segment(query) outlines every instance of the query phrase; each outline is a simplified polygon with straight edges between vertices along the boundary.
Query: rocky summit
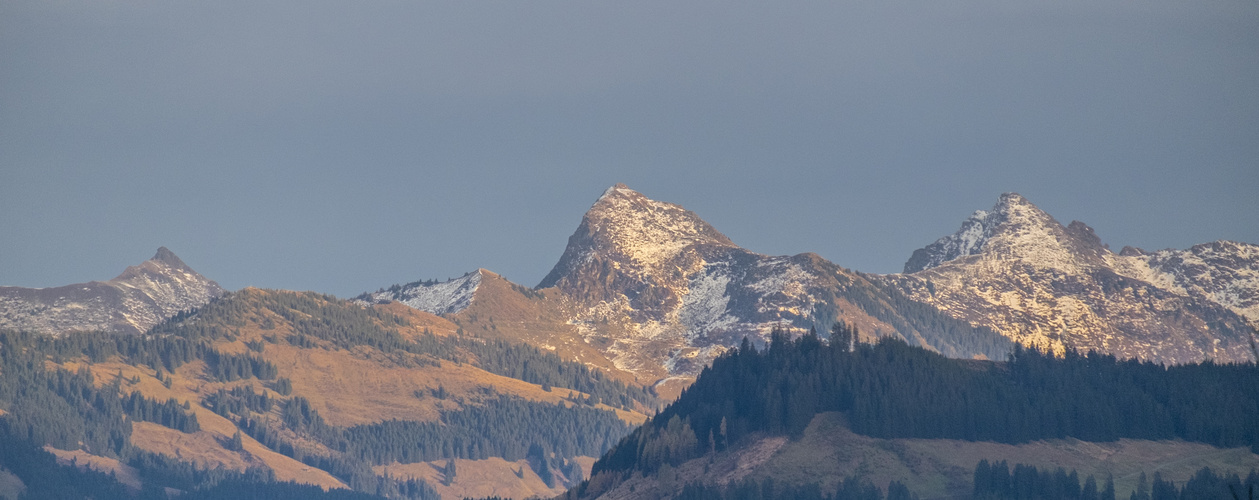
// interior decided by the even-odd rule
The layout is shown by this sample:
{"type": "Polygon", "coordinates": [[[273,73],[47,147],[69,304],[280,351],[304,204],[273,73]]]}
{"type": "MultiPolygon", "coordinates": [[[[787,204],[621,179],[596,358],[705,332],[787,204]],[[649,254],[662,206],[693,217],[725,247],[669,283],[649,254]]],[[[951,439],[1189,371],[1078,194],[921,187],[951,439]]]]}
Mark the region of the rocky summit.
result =
{"type": "Polygon", "coordinates": [[[991,210],[975,212],[958,231],[914,252],[905,265],[905,273],[881,278],[916,300],[935,306],[955,318],[992,329],[1017,342],[1051,348],[1060,353],[1067,348],[1098,351],[1159,362],[1178,363],[1204,360],[1243,361],[1255,359],[1250,343],[1251,325],[1259,315],[1259,246],[1225,240],[1196,246],[1188,250],[1166,250],[1152,253],[1129,247],[1114,254],[1087,225],[1076,220],[1065,226],[1018,194],[1003,194],[991,210]]]}
{"type": "Polygon", "coordinates": [[[225,292],[218,284],[196,272],[165,247],[160,247],[152,259],[127,269],[112,280],[45,288],[0,287],[0,328],[33,330],[53,334],[75,331],[103,330],[130,333],[141,333],[180,312],[202,306],[225,292]]]}
{"type": "Polygon", "coordinates": [[[812,253],[771,257],[742,248],[691,211],[675,204],[653,200],[619,183],[606,190],[587,211],[557,264],[535,289],[514,285],[493,292],[485,287],[484,270],[447,282],[416,282],[392,287],[359,297],[364,304],[394,300],[450,318],[470,333],[480,335],[511,334],[591,364],[614,367],[645,382],[652,380],[685,384],[715,357],[746,339],[763,346],[776,326],[797,335],[815,327],[824,337],[832,322],[843,321],[856,326],[865,341],[892,335],[955,357],[1004,357],[1011,345],[1007,339],[985,329],[977,329],[910,300],[898,290],[868,276],[842,268],[812,253]]]}

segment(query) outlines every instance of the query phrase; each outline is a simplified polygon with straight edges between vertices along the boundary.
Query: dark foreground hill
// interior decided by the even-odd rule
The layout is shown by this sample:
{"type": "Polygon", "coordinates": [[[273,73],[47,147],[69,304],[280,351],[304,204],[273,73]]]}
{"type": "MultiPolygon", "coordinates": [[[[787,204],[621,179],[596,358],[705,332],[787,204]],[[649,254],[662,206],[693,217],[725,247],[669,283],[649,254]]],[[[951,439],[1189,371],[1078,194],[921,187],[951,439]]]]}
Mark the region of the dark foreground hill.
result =
{"type": "MultiPolygon", "coordinates": [[[[820,488],[833,491],[846,476],[873,480],[883,489],[893,480],[924,496],[969,494],[973,471],[980,458],[1074,469],[1103,477],[1113,473],[1120,488],[1133,487],[1139,470],[1159,468],[1188,476],[1205,465],[1243,473],[1259,464],[1259,370],[1252,364],[1194,364],[1171,367],[1070,350],[1062,359],[1034,350],[1018,349],[1007,362],[955,360],[889,338],[874,344],[824,343],[811,334],[795,340],[777,332],[768,348],[760,351],[748,344],[717,359],[679,399],[604,455],[594,466],[591,480],[568,492],[568,498],[630,498],[671,497],[689,483],[725,486],[751,477],[798,485],[821,482],[820,488]]],[[[840,326],[833,338],[852,338],[854,332],[840,326]]]]}

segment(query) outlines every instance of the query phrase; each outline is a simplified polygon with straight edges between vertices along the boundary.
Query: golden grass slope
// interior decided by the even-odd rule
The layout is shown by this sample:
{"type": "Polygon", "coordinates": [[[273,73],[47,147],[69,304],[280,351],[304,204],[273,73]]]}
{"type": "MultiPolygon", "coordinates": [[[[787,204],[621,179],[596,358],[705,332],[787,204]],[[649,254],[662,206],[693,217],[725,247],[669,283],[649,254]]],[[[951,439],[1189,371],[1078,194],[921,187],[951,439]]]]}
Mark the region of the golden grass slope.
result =
{"type": "MultiPolygon", "coordinates": [[[[341,427],[392,420],[435,421],[443,410],[454,410],[505,395],[546,403],[571,405],[566,397],[587,395],[557,386],[546,392],[541,386],[487,372],[471,365],[405,353],[387,353],[361,345],[347,351],[322,342],[317,348],[297,348],[286,340],[295,333],[294,326],[272,311],[261,308],[250,310],[243,325],[232,326],[235,339],[218,339],[212,346],[223,353],[249,353],[276,364],[279,376],[292,380],[293,396],[306,397],[327,423],[341,427]],[[246,342],[264,342],[262,352],[250,352],[246,342]],[[430,392],[441,386],[448,395],[444,400],[433,397],[430,392]]],[[[136,391],[160,402],[171,398],[188,403],[202,430],[187,434],[150,422],[133,422],[132,444],[140,449],[159,453],[208,468],[221,467],[238,471],[257,465],[273,470],[278,480],[318,485],[325,488],[343,488],[347,486],[332,475],[271,450],[242,432],[243,451],[230,451],[225,445],[239,429],[234,422],[217,414],[201,404],[206,397],[220,390],[246,385],[279,401],[286,398],[269,388],[269,384],[253,378],[223,383],[208,376],[204,361],[189,362],[168,375],[173,381],[167,388],[152,367],[131,365],[115,359],[89,365],[98,386],[111,383],[121,376],[123,393],[136,391]]],[[[492,460],[461,463],[458,488],[441,486],[440,479],[429,481],[445,493],[499,491],[514,498],[563,492],[546,488],[531,470],[522,478],[492,460]]],[[[440,336],[455,335],[460,326],[442,318],[398,304],[373,306],[404,319],[411,325],[397,328],[404,337],[415,338],[427,331],[440,336]]],[[[388,474],[430,478],[419,473],[422,464],[398,464],[388,468],[388,474]]],[[[54,451],[60,456],[82,456],[78,463],[107,464],[109,460],[83,451],[54,451]]],[[[614,410],[621,419],[634,425],[644,422],[648,415],[597,405],[599,409],[614,410]]],[[[242,300],[257,302],[268,295],[294,292],[247,289],[239,293],[242,300]]],[[[88,361],[80,360],[59,364],[48,362],[49,369],[77,370],[88,361]]],[[[347,302],[336,301],[333,306],[360,307],[347,302]]],[[[272,419],[279,421],[279,405],[272,410],[272,419]]],[[[584,464],[588,471],[593,458],[584,464]]]]}
{"type": "MultiPolygon", "coordinates": [[[[172,397],[181,402],[189,402],[191,411],[196,414],[202,430],[192,433],[185,433],[150,422],[133,422],[132,444],[143,450],[159,453],[207,468],[221,467],[241,471],[250,466],[264,466],[274,471],[278,480],[318,485],[325,488],[346,487],[342,482],[326,472],[275,452],[242,433],[243,450],[239,452],[227,450],[224,444],[239,430],[234,423],[199,404],[202,398],[220,388],[254,384],[256,389],[263,389],[256,380],[237,381],[229,384],[209,382],[204,373],[204,362],[197,361],[183,366],[170,375],[175,380],[168,389],[156,378],[153,370],[117,362],[99,363],[90,366],[98,385],[110,383],[121,371],[124,381],[121,388],[125,392],[138,391],[146,397],[164,401],[172,397]],[[132,384],[131,379],[138,376],[140,382],[132,384]]],[[[68,363],[67,369],[77,370],[76,364],[68,363]]],[[[270,396],[279,397],[271,391],[270,396]]]]}

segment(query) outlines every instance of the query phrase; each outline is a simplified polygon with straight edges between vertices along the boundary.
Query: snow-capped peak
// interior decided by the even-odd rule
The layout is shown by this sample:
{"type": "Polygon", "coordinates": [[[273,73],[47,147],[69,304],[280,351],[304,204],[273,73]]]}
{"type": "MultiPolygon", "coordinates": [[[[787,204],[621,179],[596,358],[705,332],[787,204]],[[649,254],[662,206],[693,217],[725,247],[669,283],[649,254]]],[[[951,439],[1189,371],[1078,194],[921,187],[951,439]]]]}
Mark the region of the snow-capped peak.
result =
{"type": "Polygon", "coordinates": [[[186,264],[170,250],[164,246],[160,246],[151,260],[161,262],[171,265],[173,267],[186,267],[186,264]]]}
{"type": "Polygon", "coordinates": [[[160,247],[152,259],[127,268],[114,279],[40,289],[31,289],[16,287],[0,287],[0,327],[28,329],[55,334],[76,330],[108,330],[132,333],[141,333],[179,312],[201,306],[225,292],[217,283],[204,277],[189,267],[166,247],[160,247]]]}
{"type": "Polygon", "coordinates": [[[973,255],[984,255],[1000,259],[1021,259],[1041,266],[1065,269],[1074,269],[1081,265],[1097,264],[1105,249],[1092,229],[1082,222],[1073,221],[1070,227],[1065,227],[1051,216],[1017,193],[1004,193],[991,210],[978,210],[964,222],[958,231],[914,252],[903,268],[906,274],[933,268],[952,260],[973,255]]]}
{"type": "Polygon", "coordinates": [[[1017,193],[1003,193],[991,210],[977,210],[963,222],[960,229],[952,235],[943,237],[926,247],[915,251],[905,265],[904,272],[911,273],[935,267],[943,263],[960,257],[978,254],[993,235],[1001,224],[1008,221],[1012,214],[1020,215],[1027,211],[1026,206],[1039,212],[1037,208],[1017,193]]]}
{"type": "Polygon", "coordinates": [[[590,209],[585,218],[594,237],[609,244],[608,250],[621,254],[631,261],[643,264],[653,264],[670,258],[683,248],[699,244],[734,246],[731,241],[693,213],[676,204],[655,201],[621,184],[617,184],[590,209]]]}
{"type": "Polygon", "coordinates": [[[543,288],[555,285],[558,281],[599,256],[599,260],[615,261],[621,269],[649,272],[678,256],[687,249],[702,246],[736,247],[734,243],[695,214],[675,204],[652,200],[620,183],[607,189],[586,213],[577,231],[570,237],[568,245],[558,264],[537,287],[543,288]]]}

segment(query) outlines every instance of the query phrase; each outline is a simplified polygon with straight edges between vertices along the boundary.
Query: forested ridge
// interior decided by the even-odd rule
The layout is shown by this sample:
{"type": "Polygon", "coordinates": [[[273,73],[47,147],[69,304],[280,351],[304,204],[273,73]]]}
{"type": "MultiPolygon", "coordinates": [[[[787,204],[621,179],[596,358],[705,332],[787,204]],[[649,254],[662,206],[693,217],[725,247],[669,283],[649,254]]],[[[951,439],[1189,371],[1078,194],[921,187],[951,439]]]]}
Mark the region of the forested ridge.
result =
{"type": "Polygon", "coordinates": [[[93,374],[85,366],[76,371],[45,369],[46,352],[66,355],[63,341],[28,332],[0,331],[0,408],[6,412],[0,422],[6,435],[64,449],[77,449],[81,447],[95,454],[110,457],[118,457],[128,455],[132,421],[150,421],[185,432],[194,432],[201,429],[194,415],[186,412],[187,408],[173,399],[162,402],[145,397],[126,388],[130,384],[119,374],[98,388],[93,374]]]}
{"type": "Polygon", "coordinates": [[[612,412],[573,405],[569,407],[536,402],[501,395],[482,404],[444,412],[439,422],[422,422],[393,420],[344,428],[327,424],[305,399],[297,396],[282,402],[279,421],[263,414],[273,403],[248,389],[215,394],[214,409],[237,421],[240,428],[267,447],[315,467],[329,471],[357,489],[368,487],[378,480],[370,466],[395,462],[410,463],[456,458],[475,460],[497,457],[510,461],[528,459],[538,475],[551,487],[552,470],[560,470],[573,482],[573,458],[580,456],[599,456],[632,429],[612,412]],[[285,437],[284,428],[323,445],[320,449],[285,437]]]}
{"type": "Polygon", "coordinates": [[[159,367],[173,368],[214,350],[173,339],[137,342],[134,336],[97,332],[68,335],[56,338],[28,332],[0,331],[0,410],[0,466],[16,474],[27,487],[26,495],[31,498],[166,498],[165,487],[191,492],[214,491],[221,483],[267,485],[276,495],[271,498],[312,498],[312,491],[303,486],[277,482],[269,470],[253,469],[242,472],[220,469],[206,469],[131,446],[132,421],[149,421],[187,433],[199,431],[201,426],[187,404],[172,399],[156,401],[128,388],[134,381],[117,374],[98,387],[93,373],[84,366],[76,371],[46,368],[47,359],[64,361],[82,355],[98,360],[125,353],[153,361],[159,367]],[[45,444],[64,450],[84,449],[92,454],[109,457],[136,468],[144,479],[144,490],[130,493],[109,475],[56,464],[55,457],[39,448],[45,444]]]}
{"type": "Polygon", "coordinates": [[[1225,447],[1249,446],[1259,451],[1259,371],[1254,364],[1218,364],[1210,362],[1170,367],[1094,353],[1068,352],[1060,358],[1038,350],[1017,347],[1005,363],[950,359],[887,337],[875,344],[858,343],[855,329],[836,323],[827,343],[810,333],[792,341],[784,332],[774,331],[769,347],[760,351],[748,342],[717,359],[676,401],[598,460],[592,473],[653,472],[665,463],[675,466],[688,459],[725,448],[752,434],[799,436],[817,412],[843,412],[854,432],[878,438],[943,438],[1016,444],[1034,440],[1071,437],[1086,441],[1112,441],[1118,439],[1181,439],[1225,447]]]}
{"type": "MultiPolygon", "coordinates": [[[[1105,477],[1102,482],[1090,475],[1081,483],[1079,475],[1075,470],[1068,472],[1061,467],[1053,471],[1019,463],[1011,467],[1005,461],[991,462],[982,459],[975,467],[972,498],[976,500],[1115,500],[1117,496],[1113,477],[1105,477]]],[[[1218,474],[1205,466],[1179,486],[1174,482],[1163,478],[1160,472],[1155,471],[1151,480],[1142,471],[1135,490],[1128,495],[1129,500],[1198,500],[1239,498],[1252,498],[1259,485],[1259,471],[1252,469],[1244,480],[1236,473],[1218,474]]]]}
{"type": "MultiPolygon", "coordinates": [[[[1136,490],[1127,495],[1118,495],[1111,476],[1100,480],[1090,475],[1082,480],[1075,470],[1068,471],[1063,468],[1051,470],[1018,463],[1012,468],[1006,463],[983,460],[975,467],[973,491],[970,498],[974,500],[1113,500],[1125,498],[1129,500],[1221,500],[1235,498],[1245,498],[1259,486],[1259,473],[1252,470],[1244,480],[1237,474],[1218,474],[1206,467],[1180,485],[1164,479],[1156,471],[1150,480],[1142,473],[1136,490]]],[[[781,483],[770,478],[757,480],[749,479],[723,486],[714,486],[691,482],[681,488],[673,500],[914,500],[918,498],[903,484],[893,481],[888,485],[886,495],[878,486],[856,477],[849,477],[827,492],[816,484],[797,485],[781,483]]]]}
{"type": "MultiPolygon", "coordinates": [[[[371,466],[388,462],[503,457],[509,460],[527,459],[545,482],[580,480],[581,473],[572,457],[600,455],[631,430],[615,413],[592,407],[599,402],[642,411],[657,405],[655,395],[642,387],[629,387],[581,364],[567,362],[534,347],[459,335],[440,337],[427,332],[409,339],[397,330],[409,326],[403,318],[323,295],[285,292],[243,291],[212,302],[201,309],[180,314],[142,336],[87,332],[51,337],[28,332],[0,331],[0,435],[35,448],[43,444],[115,458],[139,470],[145,486],[169,487],[189,492],[229,491],[250,484],[272,484],[273,491],[300,496],[301,488],[275,482],[269,471],[228,472],[204,469],[130,446],[131,422],[145,420],[190,433],[201,429],[187,402],[148,399],[132,388],[139,378],[124,378],[121,371],[102,384],[87,364],[115,361],[151,368],[169,388],[173,372],[191,361],[205,362],[204,376],[218,382],[257,378],[276,392],[256,392],[253,385],[224,388],[194,401],[236,422],[242,431],[272,449],[335,475],[356,491],[395,498],[436,498],[435,490],[423,481],[376,476],[371,466]],[[437,422],[388,421],[345,428],[328,425],[265,357],[267,343],[286,342],[305,348],[342,349],[368,346],[418,367],[437,366],[440,360],[471,364],[487,371],[550,387],[564,387],[587,393],[559,405],[534,402],[484,391],[478,403],[439,388],[421,397],[458,398],[458,410],[445,410],[437,422]],[[239,340],[242,328],[262,327],[263,340],[250,339],[245,353],[221,352],[214,342],[239,340]],[[80,364],[77,371],[55,368],[46,362],[80,364]],[[283,322],[292,328],[286,338],[272,332],[283,322]]],[[[240,433],[222,445],[229,450],[241,450],[240,433]]],[[[87,484],[95,476],[70,474],[87,484]]],[[[452,461],[448,480],[455,475],[452,461]]]]}

